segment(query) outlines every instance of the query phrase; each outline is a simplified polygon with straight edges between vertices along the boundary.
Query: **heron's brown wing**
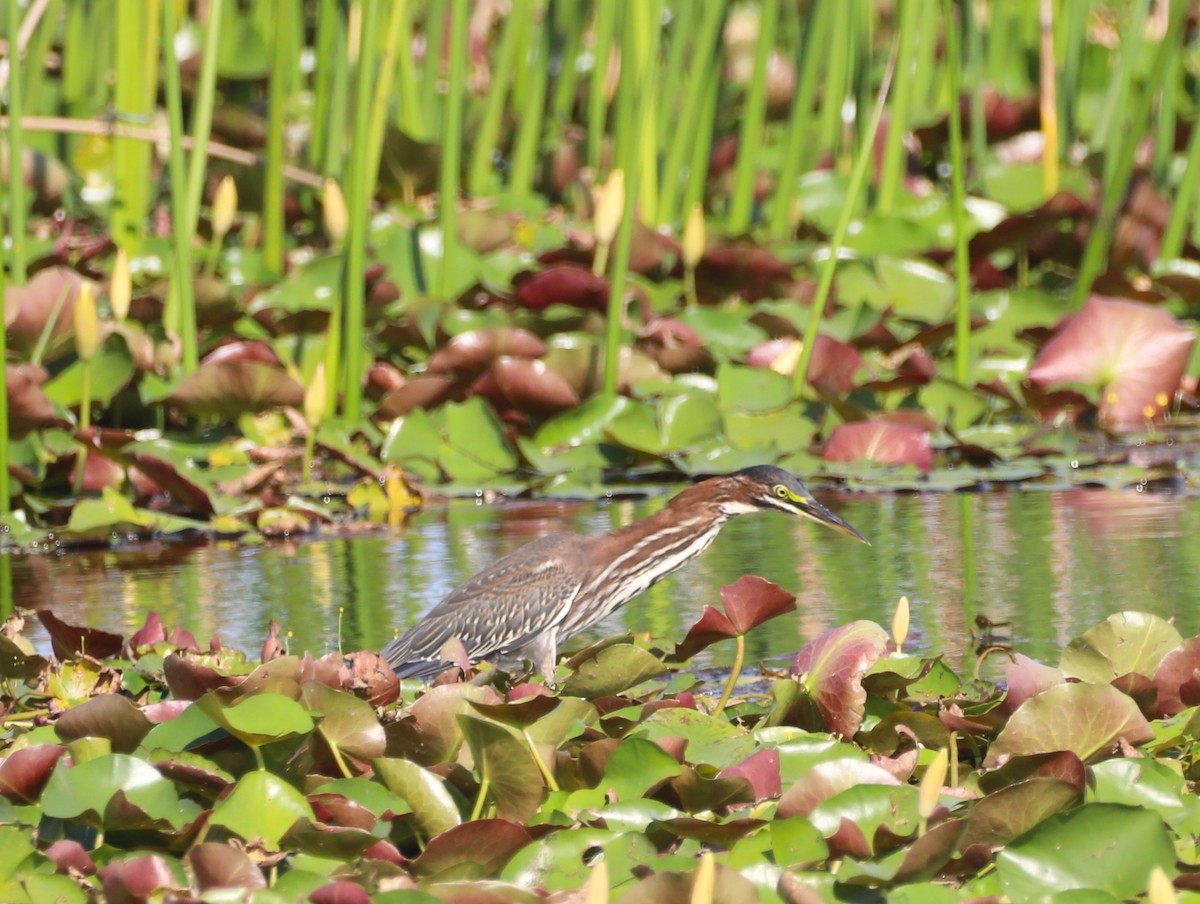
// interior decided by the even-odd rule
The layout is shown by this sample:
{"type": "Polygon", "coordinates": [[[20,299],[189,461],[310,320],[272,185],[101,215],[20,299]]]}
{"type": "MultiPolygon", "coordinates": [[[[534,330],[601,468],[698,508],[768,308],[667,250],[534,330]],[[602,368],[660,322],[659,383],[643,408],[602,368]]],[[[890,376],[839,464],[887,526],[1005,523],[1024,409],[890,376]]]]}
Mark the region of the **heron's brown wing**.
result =
{"type": "Polygon", "coordinates": [[[446,667],[441,652],[446,642],[458,637],[472,660],[487,658],[501,651],[518,649],[562,620],[580,588],[579,572],[585,562],[576,537],[570,534],[555,534],[536,540],[492,564],[452,592],[425,615],[421,621],[387,647],[381,655],[401,677],[427,677],[446,667]]]}

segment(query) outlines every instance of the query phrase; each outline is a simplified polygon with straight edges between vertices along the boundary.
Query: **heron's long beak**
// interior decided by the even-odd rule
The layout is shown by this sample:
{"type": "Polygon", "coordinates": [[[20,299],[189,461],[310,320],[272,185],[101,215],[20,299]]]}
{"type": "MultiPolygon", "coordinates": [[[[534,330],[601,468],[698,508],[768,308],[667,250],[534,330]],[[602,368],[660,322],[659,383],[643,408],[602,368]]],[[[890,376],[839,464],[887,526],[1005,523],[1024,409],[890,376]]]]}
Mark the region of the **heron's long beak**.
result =
{"type": "Polygon", "coordinates": [[[834,529],[869,546],[869,541],[856,529],[843,519],[812,498],[800,500],[798,507],[803,515],[818,523],[834,529]]]}

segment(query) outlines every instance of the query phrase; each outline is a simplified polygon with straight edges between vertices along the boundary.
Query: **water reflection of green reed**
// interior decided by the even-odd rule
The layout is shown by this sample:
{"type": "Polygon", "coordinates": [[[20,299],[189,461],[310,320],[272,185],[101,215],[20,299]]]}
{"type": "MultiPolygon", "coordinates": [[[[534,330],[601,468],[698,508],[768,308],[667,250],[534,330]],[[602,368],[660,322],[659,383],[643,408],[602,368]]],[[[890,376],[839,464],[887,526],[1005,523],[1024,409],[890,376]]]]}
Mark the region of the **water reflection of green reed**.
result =
{"type": "MultiPolygon", "coordinates": [[[[744,574],[760,574],[798,594],[799,612],[762,627],[748,638],[747,661],[782,661],[806,641],[829,627],[860,617],[888,623],[897,597],[907,593],[913,605],[912,649],[945,652],[957,660],[969,646],[975,615],[1013,623],[1012,631],[1022,652],[1051,659],[1073,635],[1118,610],[1135,608],[1175,617],[1184,635],[1200,630],[1200,499],[1104,490],[824,497],[873,541],[869,549],[803,522],[768,514],[736,520],[727,526],[709,551],[612,618],[606,629],[647,631],[674,643],[707,603],[716,603],[718,587],[744,574]]],[[[600,504],[521,503],[500,509],[461,503],[423,514],[401,533],[263,546],[150,544],[135,549],[34,556],[0,556],[0,604],[52,608],[62,618],[116,631],[131,631],[154,609],[168,625],[183,623],[204,642],[214,633],[234,647],[256,651],[272,618],[292,632],[291,648],[325,652],[341,642],[344,648],[378,647],[465,577],[511,549],[553,530],[603,531],[644,516],[662,504],[658,498],[600,504]]],[[[732,652],[718,645],[703,662],[720,667],[732,652]]]]}

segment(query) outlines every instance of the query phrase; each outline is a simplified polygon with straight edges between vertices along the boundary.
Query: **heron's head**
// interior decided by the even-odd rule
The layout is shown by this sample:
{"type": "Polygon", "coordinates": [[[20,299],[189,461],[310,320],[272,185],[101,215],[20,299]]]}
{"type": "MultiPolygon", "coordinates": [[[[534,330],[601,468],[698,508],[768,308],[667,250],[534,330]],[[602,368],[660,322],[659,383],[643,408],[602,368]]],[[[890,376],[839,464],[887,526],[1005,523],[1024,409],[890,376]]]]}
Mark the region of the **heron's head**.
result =
{"type": "Polygon", "coordinates": [[[802,482],[792,474],[775,466],[755,466],[736,472],[724,480],[729,481],[729,497],[720,504],[726,514],[739,514],[760,510],[776,510],[804,517],[831,528],[868,545],[869,541],[856,529],[817,501],[802,482]]]}

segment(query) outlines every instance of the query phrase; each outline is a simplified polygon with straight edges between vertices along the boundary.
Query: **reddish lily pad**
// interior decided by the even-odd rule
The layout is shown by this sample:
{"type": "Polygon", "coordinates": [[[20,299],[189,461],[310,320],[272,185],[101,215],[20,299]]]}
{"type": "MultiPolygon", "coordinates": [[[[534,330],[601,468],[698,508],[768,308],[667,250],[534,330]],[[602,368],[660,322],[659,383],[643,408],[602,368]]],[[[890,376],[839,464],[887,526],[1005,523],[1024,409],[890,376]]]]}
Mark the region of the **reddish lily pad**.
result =
{"type": "Polygon", "coordinates": [[[50,637],[54,654],[59,660],[67,660],[86,655],[101,659],[114,656],[122,650],[123,638],[119,635],[95,629],[67,624],[59,619],[49,609],[38,609],[37,616],[50,637]]]}
{"type": "Polygon", "coordinates": [[[836,462],[866,460],[882,464],[899,465],[910,464],[927,473],[933,468],[933,453],[928,429],[914,425],[874,419],[862,422],[839,424],[833,430],[822,451],[822,458],[826,461],[836,462]]]}
{"type": "Polygon", "coordinates": [[[215,888],[265,888],[267,884],[263,872],[245,852],[228,844],[203,842],[190,847],[186,855],[200,890],[205,891],[215,888]]]}
{"type": "Polygon", "coordinates": [[[451,828],[431,840],[420,855],[412,864],[413,873],[423,879],[447,880],[483,877],[499,871],[519,850],[530,842],[534,837],[527,827],[504,819],[480,819],[451,828]]]}
{"type": "Polygon", "coordinates": [[[1015,712],[989,749],[984,766],[997,766],[1009,757],[1062,750],[1070,751],[1086,762],[1106,754],[1121,740],[1133,745],[1144,743],[1153,737],[1153,732],[1133,700],[1110,685],[1066,684],[1055,686],[1028,700],[1015,712]]]}
{"type": "Polygon", "coordinates": [[[772,582],[757,576],[744,576],[734,583],[720,588],[724,614],[707,605],[701,617],[690,629],[683,642],[677,645],[674,656],[677,660],[684,661],[693,657],[700,651],[721,640],[744,635],[757,626],[775,617],[795,610],[795,596],[772,582]]]}
{"type": "Polygon", "coordinates": [[[866,694],[861,682],[863,675],[886,649],[889,638],[885,631],[873,622],[860,620],[827,632],[805,646],[797,656],[791,668],[791,674],[805,687],[815,703],[828,730],[844,737],[851,737],[861,725],[866,703],[866,694]]]}
{"type": "Polygon", "coordinates": [[[0,795],[15,803],[27,804],[36,802],[59,760],[66,751],[65,747],[52,744],[37,744],[12,752],[0,764],[0,795]]]}
{"type": "Polygon", "coordinates": [[[255,361],[234,360],[219,361],[205,362],[193,373],[184,378],[166,400],[170,403],[192,414],[210,414],[233,418],[245,413],[256,413],[282,406],[298,407],[303,402],[304,388],[281,368],[255,361]]]}
{"type": "Polygon", "coordinates": [[[20,439],[33,431],[50,427],[63,427],[70,423],[59,416],[52,403],[41,388],[48,375],[40,368],[29,365],[5,365],[8,408],[8,434],[10,439],[20,439]]]}
{"type": "Polygon", "coordinates": [[[1136,302],[1093,296],[1079,313],[1071,318],[1042,349],[1029,373],[1030,380],[1041,389],[1075,382],[1090,385],[1100,390],[1099,416],[1116,429],[1142,428],[1148,421],[1158,420],[1170,409],[1186,368],[1196,334],[1161,308],[1136,302]]]}
{"type": "Polygon", "coordinates": [[[530,411],[541,414],[553,413],[579,405],[579,398],[575,391],[561,376],[550,370],[544,361],[503,356],[497,359],[491,370],[491,377],[507,402],[522,411],[530,411]]]}
{"type": "Polygon", "coordinates": [[[129,700],[117,694],[103,694],[93,698],[63,714],[55,724],[55,728],[60,738],[67,743],[83,737],[103,737],[110,741],[112,750],[118,753],[133,753],[152,727],[148,718],[129,700]]]}
{"type": "Polygon", "coordinates": [[[539,358],[546,353],[546,346],[542,339],[526,330],[513,327],[497,327],[469,331],[456,336],[431,356],[426,371],[431,374],[470,375],[479,373],[502,356],[511,356],[519,358],[539,358]]]}
{"type": "Polygon", "coordinates": [[[572,264],[563,263],[546,266],[541,270],[528,275],[518,274],[513,280],[516,300],[523,306],[536,311],[541,311],[553,304],[564,304],[580,308],[601,311],[606,308],[610,290],[608,280],[601,276],[596,276],[590,269],[572,264]]]}
{"type": "Polygon", "coordinates": [[[1163,657],[1154,675],[1158,713],[1167,716],[1174,715],[1192,706],[1200,705],[1200,637],[1194,637],[1182,643],[1163,657]]]}
{"type": "Polygon", "coordinates": [[[150,900],[154,893],[163,889],[177,889],[183,885],[176,876],[169,863],[163,858],[156,855],[150,855],[113,862],[99,870],[106,900],[115,904],[137,904],[150,900]]]}

